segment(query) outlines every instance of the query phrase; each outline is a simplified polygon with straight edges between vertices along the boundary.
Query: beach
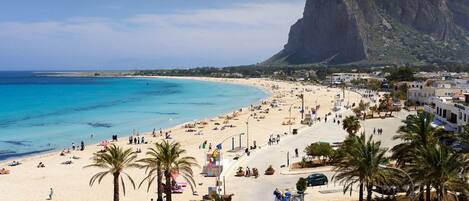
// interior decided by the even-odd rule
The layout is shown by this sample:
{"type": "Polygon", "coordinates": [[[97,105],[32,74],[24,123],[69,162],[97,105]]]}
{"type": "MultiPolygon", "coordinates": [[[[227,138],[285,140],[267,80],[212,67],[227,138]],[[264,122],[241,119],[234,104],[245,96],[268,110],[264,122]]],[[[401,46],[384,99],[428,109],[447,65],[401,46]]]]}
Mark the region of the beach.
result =
{"type": "MultiPolygon", "coordinates": [[[[208,187],[215,185],[215,178],[201,175],[202,167],[205,163],[205,158],[208,148],[202,150],[200,146],[205,140],[214,147],[222,142],[222,150],[226,172],[229,172],[236,162],[231,159],[238,155],[243,155],[243,150],[236,152],[230,152],[232,144],[231,138],[235,135],[235,147],[239,145],[238,134],[243,133],[249,133],[249,142],[251,146],[255,143],[262,149],[268,149],[266,145],[270,135],[295,138],[289,133],[296,129],[302,130],[309,126],[301,124],[301,108],[302,102],[298,95],[304,94],[304,104],[305,112],[320,105],[317,111],[317,117],[324,118],[325,114],[332,112],[337,95],[345,93],[345,102],[358,103],[362,97],[358,94],[337,88],[329,88],[317,85],[303,85],[297,82],[274,81],[266,79],[227,79],[188,77],[174,78],[170,79],[189,79],[247,85],[261,88],[271,95],[261,102],[252,104],[261,108],[252,110],[250,106],[217,116],[190,122],[170,128],[161,129],[163,133],[171,131],[171,141],[180,142],[187,151],[188,155],[195,157],[201,167],[194,169],[198,195],[193,195],[189,187],[182,194],[174,194],[173,200],[201,200],[202,195],[208,194],[208,187]],[[187,132],[183,125],[197,123],[192,132],[187,132]],[[284,125],[288,120],[292,120],[292,125],[284,125]],[[271,107],[274,102],[276,107],[271,107]]],[[[0,175],[0,190],[1,200],[16,201],[44,200],[48,197],[50,188],[54,189],[54,200],[74,201],[89,200],[103,201],[112,199],[112,177],[106,177],[101,183],[90,187],[89,180],[93,175],[101,170],[94,168],[82,168],[91,163],[90,157],[96,152],[103,148],[94,143],[86,146],[84,151],[73,151],[65,156],[60,156],[59,152],[30,156],[18,160],[23,164],[13,167],[6,166],[13,159],[0,163],[0,167],[4,167],[10,170],[10,175],[0,175]],[[45,168],[36,168],[40,161],[44,164],[45,168]],[[61,162],[72,160],[72,164],[66,165],[61,162]],[[72,159],[73,156],[80,159],[72,159]]],[[[138,155],[139,159],[144,157],[146,149],[164,138],[157,129],[155,138],[150,131],[141,134],[149,144],[128,145],[128,136],[120,135],[118,141],[112,143],[122,147],[143,150],[138,155]]],[[[155,184],[147,193],[145,182],[141,188],[133,189],[128,182],[125,196],[121,196],[121,200],[136,201],[156,199],[156,188],[155,184]]],[[[125,172],[131,175],[138,185],[145,175],[144,170],[136,169],[130,169],[125,172]]],[[[246,147],[246,135],[242,135],[241,146],[246,147]]],[[[238,200],[235,195],[234,200],[238,200]]],[[[256,154],[254,150],[252,154],[256,154]]]]}

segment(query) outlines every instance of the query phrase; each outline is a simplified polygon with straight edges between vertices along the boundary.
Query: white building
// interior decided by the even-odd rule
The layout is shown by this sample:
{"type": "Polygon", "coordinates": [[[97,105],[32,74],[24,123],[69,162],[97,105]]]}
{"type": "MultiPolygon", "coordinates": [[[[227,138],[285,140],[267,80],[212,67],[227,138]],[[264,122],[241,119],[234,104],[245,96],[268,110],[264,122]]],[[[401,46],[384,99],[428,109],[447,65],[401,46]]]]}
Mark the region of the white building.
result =
{"type": "Polygon", "coordinates": [[[447,131],[456,131],[460,132],[463,131],[463,127],[469,122],[469,94],[464,94],[463,100],[459,99],[456,99],[448,97],[434,97],[430,98],[431,104],[425,106],[424,108],[425,112],[431,113],[435,115],[435,119],[434,124],[439,126],[443,126],[447,131]]]}
{"type": "Polygon", "coordinates": [[[435,97],[452,97],[465,91],[455,86],[453,82],[441,81],[428,80],[427,82],[412,82],[408,84],[407,99],[409,102],[421,105],[430,104],[430,98],[435,97]]]}
{"type": "Polygon", "coordinates": [[[331,77],[331,81],[333,84],[350,83],[352,80],[367,79],[375,78],[370,75],[371,74],[363,73],[333,73],[331,77]]]}

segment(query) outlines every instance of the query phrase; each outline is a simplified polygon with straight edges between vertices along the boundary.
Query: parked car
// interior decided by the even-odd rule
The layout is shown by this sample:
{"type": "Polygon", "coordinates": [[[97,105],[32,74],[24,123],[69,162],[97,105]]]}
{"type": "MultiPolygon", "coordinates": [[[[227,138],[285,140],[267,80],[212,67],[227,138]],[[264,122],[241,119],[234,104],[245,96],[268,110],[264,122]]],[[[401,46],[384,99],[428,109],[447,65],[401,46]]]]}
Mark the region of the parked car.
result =
{"type": "Polygon", "coordinates": [[[321,173],[313,173],[306,178],[307,182],[307,186],[315,186],[326,185],[328,183],[328,179],[327,176],[321,173]]]}

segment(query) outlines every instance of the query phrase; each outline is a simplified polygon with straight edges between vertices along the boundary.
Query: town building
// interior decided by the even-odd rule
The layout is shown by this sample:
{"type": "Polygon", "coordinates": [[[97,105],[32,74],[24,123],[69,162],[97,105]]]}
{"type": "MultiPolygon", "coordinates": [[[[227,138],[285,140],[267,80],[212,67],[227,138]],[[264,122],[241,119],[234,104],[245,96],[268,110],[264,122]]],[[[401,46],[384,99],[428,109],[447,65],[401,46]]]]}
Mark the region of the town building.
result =
{"type": "Polygon", "coordinates": [[[469,122],[469,93],[465,93],[463,98],[441,97],[431,97],[429,100],[431,104],[424,106],[424,111],[431,113],[435,115],[435,119],[432,124],[435,126],[442,126],[445,130],[450,131],[454,131],[461,132],[465,129],[462,128],[469,122]]]}
{"type": "Polygon", "coordinates": [[[350,83],[353,80],[358,80],[363,79],[361,80],[377,79],[377,78],[367,73],[335,73],[331,75],[331,83],[334,84],[350,83]]]}
{"type": "Polygon", "coordinates": [[[453,81],[432,80],[428,80],[424,82],[409,82],[407,85],[408,89],[407,90],[407,99],[408,103],[420,105],[430,104],[430,98],[435,97],[451,97],[455,96],[464,92],[464,90],[456,86],[453,81]]]}

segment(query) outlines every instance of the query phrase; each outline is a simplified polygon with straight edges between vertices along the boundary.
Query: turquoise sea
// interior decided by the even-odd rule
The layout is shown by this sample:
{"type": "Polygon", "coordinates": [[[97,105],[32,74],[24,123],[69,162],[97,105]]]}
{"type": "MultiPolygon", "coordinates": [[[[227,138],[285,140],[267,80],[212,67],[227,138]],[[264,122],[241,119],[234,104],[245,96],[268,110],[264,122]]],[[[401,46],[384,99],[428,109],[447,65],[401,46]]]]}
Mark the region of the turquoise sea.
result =
{"type": "Polygon", "coordinates": [[[55,150],[60,150],[69,146],[73,143],[78,144],[83,140],[86,144],[94,143],[116,134],[121,137],[131,134],[134,130],[140,132],[173,126],[189,121],[215,116],[219,114],[228,112],[253,103],[267,96],[265,92],[256,88],[239,85],[189,80],[142,78],[94,78],[72,77],[52,77],[30,72],[0,72],[0,160],[55,150]]]}

